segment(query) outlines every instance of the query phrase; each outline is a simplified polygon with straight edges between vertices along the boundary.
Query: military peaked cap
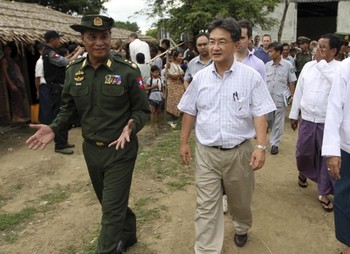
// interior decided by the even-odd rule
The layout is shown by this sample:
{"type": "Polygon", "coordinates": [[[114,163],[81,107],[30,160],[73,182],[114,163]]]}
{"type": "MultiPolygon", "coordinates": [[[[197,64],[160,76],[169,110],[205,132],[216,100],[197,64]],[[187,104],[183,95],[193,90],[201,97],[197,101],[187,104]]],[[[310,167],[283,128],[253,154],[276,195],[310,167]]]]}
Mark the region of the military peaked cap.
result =
{"type": "Polygon", "coordinates": [[[298,43],[299,44],[310,43],[311,39],[307,37],[303,36],[299,36],[297,41],[298,43]]]}
{"type": "Polygon", "coordinates": [[[85,30],[97,30],[101,31],[110,30],[114,25],[114,20],[111,18],[106,16],[100,15],[85,15],[87,16],[83,16],[81,20],[81,24],[76,24],[69,26],[74,30],[80,32],[84,31],[85,30]]]}

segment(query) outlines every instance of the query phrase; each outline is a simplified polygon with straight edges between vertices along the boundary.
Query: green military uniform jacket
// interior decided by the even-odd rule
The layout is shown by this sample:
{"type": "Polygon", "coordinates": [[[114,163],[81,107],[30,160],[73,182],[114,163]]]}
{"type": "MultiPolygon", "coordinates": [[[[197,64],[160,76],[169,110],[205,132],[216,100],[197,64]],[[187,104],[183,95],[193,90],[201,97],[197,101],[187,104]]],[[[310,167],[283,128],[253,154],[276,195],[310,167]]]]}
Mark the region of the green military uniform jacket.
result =
{"type": "Polygon", "coordinates": [[[109,55],[105,62],[95,70],[90,64],[88,58],[80,58],[68,65],[62,95],[62,104],[59,114],[50,126],[55,134],[70,126],[73,120],[78,116],[80,117],[83,138],[88,141],[96,141],[108,143],[118,139],[123,129],[127,124],[130,119],[134,119],[133,135],[143,128],[148,119],[150,111],[149,103],[144,91],[140,86],[142,85],[142,80],[140,72],[136,65],[128,60],[118,56],[109,55]]]}
{"type": "Polygon", "coordinates": [[[295,64],[296,66],[296,72],[299,73],[300,73],[303,67],[307,62],[312,61],[312,55],[310,51],[306,51],[308,52],[299,52],[296,56],[295,64]]]}

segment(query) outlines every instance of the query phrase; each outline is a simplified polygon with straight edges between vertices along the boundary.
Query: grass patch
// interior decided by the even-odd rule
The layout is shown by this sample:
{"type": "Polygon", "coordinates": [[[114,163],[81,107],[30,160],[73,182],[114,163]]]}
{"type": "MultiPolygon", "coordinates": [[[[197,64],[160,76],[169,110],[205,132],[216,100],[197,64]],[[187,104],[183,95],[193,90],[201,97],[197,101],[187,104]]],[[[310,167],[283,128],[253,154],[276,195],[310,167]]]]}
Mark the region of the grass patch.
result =
{"type": "MultiPolygon", "coordinates": [[[[156,179],[163,182],[167,186],[170,191],[182,190],[190,183],[189,179],[193,177],[193,172],[183,165],[180,158],[179,149],[179,141],[180,131],[176,129],[160,134],[154,138],[152,143],[148,141],[147,146],[143,146],[137,160],[135,170],[145,172],[151,175],[153,179],[156,179]]],[[[180,121],[176,126],[181,126],[180,121]]]]}
{"type": "Polygon", "coordinates": [[[9,230],[14,228],[14,227],[27,221],[33,217],[35,213],[37,213],[38,210],[34,208],[26,208],[21,211],[16,213],[9,213],[0,215],[0,231],[9,230]]]}
{"type": "Polygon", "coordinates": [[[74,246],[70,246],[66,247],[63,251],[63,253],[68,254],[76,254],[77,252],[74,246]]]}
{"type": "Polygon", "coordinates": [[[135,203],[135,208],[134,210],[136,214],[137,221],[139,226],[151,221],[160,217],[160,207],[154,208],[147,207],[152,204],[153,204],[157,203],[153,201],[151,197],[140,197],[135,203]]]}
{"type": "Polygon", "coordinates": [[[17,191],[21,190],[24,186],[24,184],[23,183],[19,183],[17,184],[16,184],[12,186],[11,187],[12,192],[13,191],[17,191]]]}
{"type": "MultiPolygon", "coordinates": [[[[40,213],[44,213],[50,210],[54,209],[55,205],[56,204],[65,200],[70,197],[70,190],[69,186],[64,187],[58,186],[50,193],[41,196],[36,200],[32,201],[32,206],[24,209],[19,212],[12,213],[8,213],[0,214],[0,232],[3,232],[1,237],[5,242],[12,243],[16,242],[18,238],[18,233],[21,228],[25,227],[28,222],[34,218],[36,214],[40,213]]],[[[74,252],[68,252],[69,248],[65,253],[76,253],[74,252]]]]}
{"type": "Polygon", "coordinates": [[[54,192],[47,194],[41,196],[40,199],[43,201],[47,202],[48,205],[52,205],[56,203],[58,203],[69,198],[70,194],[69,192],[61,187],[59,187],[55,189],[54,192]]]}

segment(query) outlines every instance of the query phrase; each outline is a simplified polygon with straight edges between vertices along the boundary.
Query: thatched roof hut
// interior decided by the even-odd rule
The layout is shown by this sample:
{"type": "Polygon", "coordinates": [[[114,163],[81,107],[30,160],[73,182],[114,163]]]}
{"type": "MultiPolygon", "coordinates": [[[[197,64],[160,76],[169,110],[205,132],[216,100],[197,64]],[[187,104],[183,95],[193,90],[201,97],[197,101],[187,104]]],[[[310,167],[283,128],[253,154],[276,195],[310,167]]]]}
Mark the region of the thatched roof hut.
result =
{"type": "MultiPolygon", "coordinates": [[[[80,23],[80,18],[76,17],[36,4],[13,2],[12,1],[0,0],[0,47],[8,44],[12,45],[14,44],[20,54],[18,55],[17,60],[20,66],[26,81],[28,96],[30,104],[34,104],[38,101],[35,96],[36,92],[34,82],[34,69],[35,63],[39,55],[35,50],[35,45],[39,42],[44,42],[44,33],[48,30],[55,30],[65,35],[61,38],[61,42],[68,44],[71,43],[80,43],[80,33],[76,32],[70,28],[70,25],[80,23]]],[[[11,122],[11,109],[9,103],[8,92],[0,67],[0,125],[11,122]]],[[[112,40],[120,39],[127,43],[128,35],[132,32],[122,29],[112,28],[112,40]]],[[[150,37],[139,34],[139,38],[148,42],[156,43],[156,40],[150,37]]]]}
{"type": "MultiPolygon", "coordinates": [[[[55,30],[65,34],[61,39],[62,43],[69,42],[80,42],[80,34],[71,29],[70,25],[80,23],[80,18],[76,17],[36,4],[13,2],[12,1],[0,0],[0,44],[6,44],[11,41],[15,43],[18,49],[21,49],[20,45],[30,46],[33,47],[37,41],[44,41],[43,34],[48,30],[55,30]]],[[[131,32],[127,30],[118,28],[112,28],[112,39],[122,39],[123,41],[127,40],[128,36],[131,32]]],[[[139,34],[139,38],[149,42],[156,42],[154,38],[139,34]]]]}

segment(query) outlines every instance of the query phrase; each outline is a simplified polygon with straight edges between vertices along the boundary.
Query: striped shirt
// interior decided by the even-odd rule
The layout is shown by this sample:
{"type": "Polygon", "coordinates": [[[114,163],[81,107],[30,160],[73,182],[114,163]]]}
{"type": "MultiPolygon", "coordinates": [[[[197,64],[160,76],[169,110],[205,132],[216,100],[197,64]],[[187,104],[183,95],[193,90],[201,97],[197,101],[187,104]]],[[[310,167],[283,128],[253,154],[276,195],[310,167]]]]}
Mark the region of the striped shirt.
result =
{"type": "Polygon", "coordinates": [[[258,72],[254,70],[250,67],[235,61],[229,70],[225,72],[223,78],[217,73],[214,64],[208,66],[196,74],[191,84],[184,94],[178,106],[179,110],[193,116],[196,116],[196,137],[201,144],[209,146],[221,146],[225,148],[231,148],[255,136],[255,130],[253,124],[253,118],[264,115],[276,109],[275,105],[271,98],[264,81],[258,72]]]}

